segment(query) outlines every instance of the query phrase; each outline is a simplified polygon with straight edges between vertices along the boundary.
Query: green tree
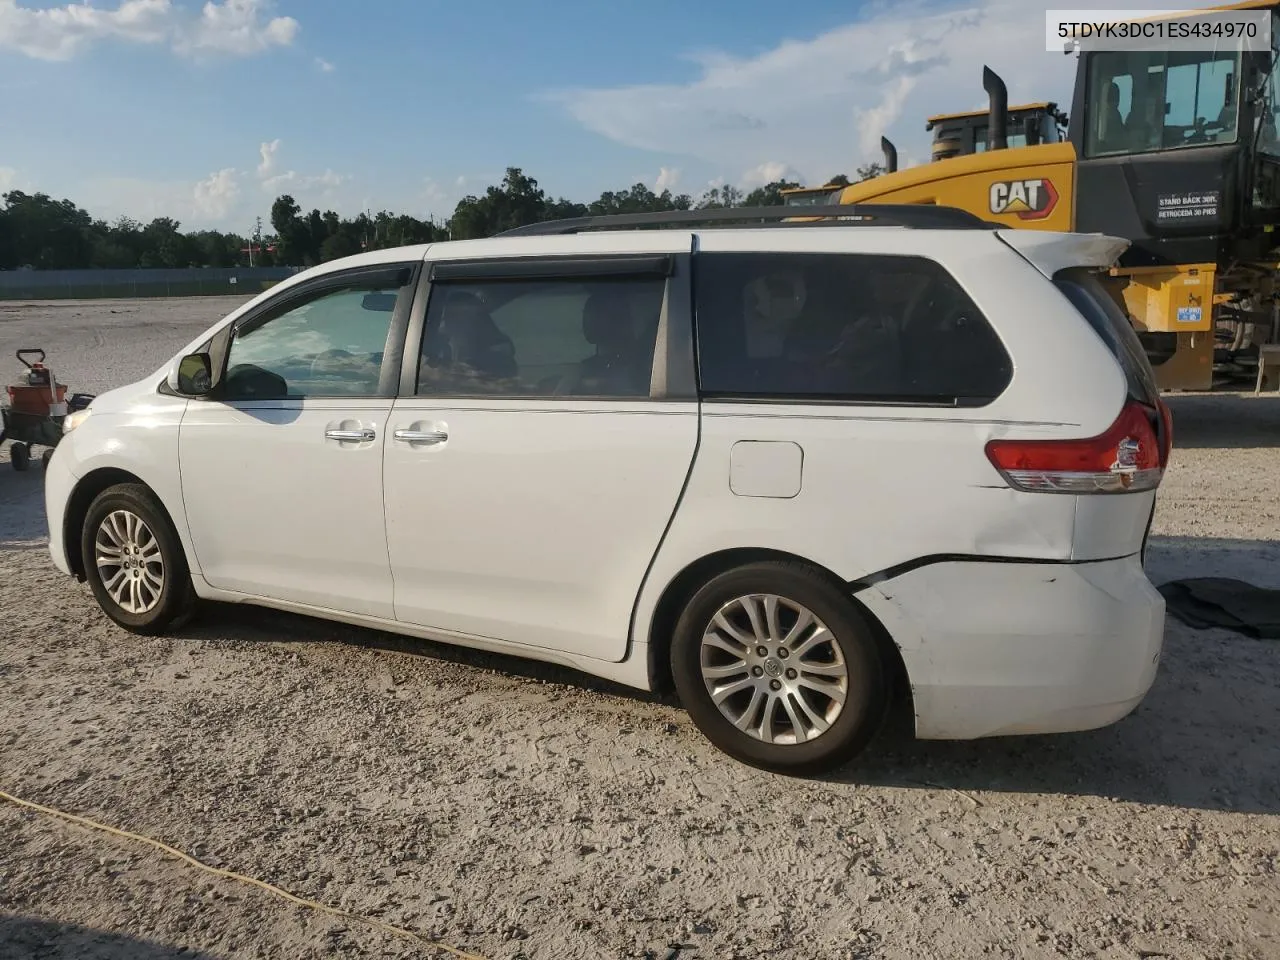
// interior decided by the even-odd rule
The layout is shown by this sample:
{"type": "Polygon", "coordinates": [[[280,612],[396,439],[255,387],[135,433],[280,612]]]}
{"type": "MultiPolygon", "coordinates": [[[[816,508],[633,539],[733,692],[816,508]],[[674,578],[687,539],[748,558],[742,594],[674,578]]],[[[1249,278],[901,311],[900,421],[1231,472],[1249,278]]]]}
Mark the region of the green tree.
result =
{"type": "Polygon", "coordinates": [[[656,194],[643,183],[637,183],[627,190],[618,192],[607,191],[587,207],[587,214],[594,216],[599,216],[641,213],[663,212],[689,209],[691,205],[691,198],[685,195],[673,196],[669,190],[665,190],[660,194],[656,194]]]}
{"type": "Polygon", "coordinates": [[[883,166],[880,162],[874,162],[867,165],[858,167],[856,172],[858,178],[857,182],[860,182],[878,177],[886,172],[883,166]]]}
{"type": "Polygon", "coordinates": [[[324,240],[319,252],[321,262],[325,262],[360,253],[360,243],[351,233],[341,231],[331,235],[324,240]]]}
{"type": "Polygon", "coordinates": [[[301,217],[301,209],[291,195],[281,195],[273,202],[270,220],[277,238],[278,257],[282,262],[297,265],[304,265],[308,259],[315,260],[311,255],[311,236],[309,226],[301,217]]]}
{"type": "Polygon", "coordinates": [[[783,190],[796,188],[802,186],[797,182],[781,179],[755,189],[746,195],[741,204],[746,207],[758,207],[784,204],[783,190]]]}
{"type": "Polygon", "coordinates": [[[451,235],[455,240],[491,236],[509,229],[538,222],[546,218],[547,200],[545,193],[534,179],[524,174],[520,168],[508,167],[501,185],[487,187],[484,197],[466,196],[457,206],[450,222],[451,235]]]}
{"type": "Polygon", "coordinates": [[[850,181],[846,174],[838,174],[827,181],[825,185],[833,187],[842,187],[850,185],[850,181]]]}
{"type": "Polygon", "coordinates": [[[742,206],[744,194],[741,190],[731,185],[726,184],[718,187],[714,187],[707,190],[697,204],[698,209],[728,208],[742,206]]]}

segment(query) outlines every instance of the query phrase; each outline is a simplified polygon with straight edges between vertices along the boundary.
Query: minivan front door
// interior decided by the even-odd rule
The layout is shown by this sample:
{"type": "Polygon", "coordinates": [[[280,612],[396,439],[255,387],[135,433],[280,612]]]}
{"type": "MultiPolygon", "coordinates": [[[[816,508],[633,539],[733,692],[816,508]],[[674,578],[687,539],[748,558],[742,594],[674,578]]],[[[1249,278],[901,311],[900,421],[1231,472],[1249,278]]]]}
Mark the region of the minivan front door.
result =
{"type": "Polygon", "coordinates": [[[382,461],[386,424],[393,404],[400,343],[411,297],[411,267],[347,272],[292,292],[239,322],[229,345],[225,377],[213,399],[190,402],[178,435],[184,503],[200,573],[211,586],[252,596],[383,618],[393,617],[391,580],[382,507],[382,461]]]}
{"type": "Polygon", "coordinates": [[[452,276],[438,269],[433,279],[418,369],[394,407],[387,431],[385,485],[388,543],[395,581],[395,609],[398,620],[457,635],[501,640],[612,661],[625,657],[635,599],[678,502],[694,455],[699,422],[689,353],[689,389],[677,400],[665,376],[668,350],[654,351],[673,309],[688,311],[688,277],[665,275],[675,258],[651,258],[605,267],[580,259],[553,276],[528,276],[538,270],[526,260],[513,267],[516,276],[485,278],[485,264],[472,263],[452,276]]]}

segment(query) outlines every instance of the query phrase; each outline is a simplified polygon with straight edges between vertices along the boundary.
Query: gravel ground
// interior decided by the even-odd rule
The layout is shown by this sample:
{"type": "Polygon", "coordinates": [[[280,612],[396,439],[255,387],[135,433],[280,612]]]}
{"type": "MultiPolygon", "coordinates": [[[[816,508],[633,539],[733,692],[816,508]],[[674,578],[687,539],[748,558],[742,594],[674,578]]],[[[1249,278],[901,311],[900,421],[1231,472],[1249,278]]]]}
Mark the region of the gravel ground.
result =
{"type": "MultiPolygon", "coordinates": [[[[826,779],[796,780],[756,772],[717,754],[676,707],[561,670],[248,608],[213,609],[178,637],[144,640],[112,627],[83,588],[57,575],[44,552],[39,470],[23,475],[0,468],[0,789],[163,840],[214,864],[271,881],[301,895],[415,930],[488,958],[1027,957],[1273,958],[1280,955],[1280,746],[1280,645],[1169,623],[1161,674],[1143,707],[1117,726],[1087,734],[952,744],[912,742],[899,721],[859,764],[826,779]]],[[[213,877],[138,846],[0,803],[0,957],[196,958],[443,955],[213,877]]],[[[1149,566],[1156,583],[1182,575],[1233,575],[1280,588],[1280,400],[1239,396],[1174,398],[1179,447],[1158,508],[1149,566]]],[[[0,356],[24,344],[42,345],[72,388],[94,392],[148,372],[238,300],[0,304],[0,356]]]]}

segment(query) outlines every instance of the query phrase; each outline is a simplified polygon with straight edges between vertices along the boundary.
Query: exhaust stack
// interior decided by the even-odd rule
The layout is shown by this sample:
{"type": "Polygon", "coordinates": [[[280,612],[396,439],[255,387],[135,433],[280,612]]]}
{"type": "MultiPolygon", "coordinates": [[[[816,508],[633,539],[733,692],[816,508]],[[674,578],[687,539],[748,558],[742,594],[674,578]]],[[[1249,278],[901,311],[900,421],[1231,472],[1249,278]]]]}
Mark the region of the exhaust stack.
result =
{"type": "Polygon", "coordinates": [[[1007,87],[1002,79],[988,67],[984,66],[983,73],[983,86],[989,97],[988,150],[1006,149],[1008,145],[1007,135],[1008,101],[1007,87]]]}
{"type": "Polygon", "coordinates": [[[881,145],[884,158],[884,168],[886,173],[893,173],[897,171],[898,167],[898,157],[896,148],[892,142],[882,135],[881,141],[881,145]]]}

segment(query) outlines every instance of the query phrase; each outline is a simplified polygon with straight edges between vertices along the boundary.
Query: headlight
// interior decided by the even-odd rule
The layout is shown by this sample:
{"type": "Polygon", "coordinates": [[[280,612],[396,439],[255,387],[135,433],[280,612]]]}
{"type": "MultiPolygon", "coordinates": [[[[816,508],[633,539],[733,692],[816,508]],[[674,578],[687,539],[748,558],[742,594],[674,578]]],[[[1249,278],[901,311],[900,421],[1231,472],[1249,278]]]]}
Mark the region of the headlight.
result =
{"type": "Polygon", "coordinates": [[[88,408],[69,413],[64,419],[63,424],[63,434],[65,435],[70,433],[85,421],[90,416],[91,410],[88,408]]]}

